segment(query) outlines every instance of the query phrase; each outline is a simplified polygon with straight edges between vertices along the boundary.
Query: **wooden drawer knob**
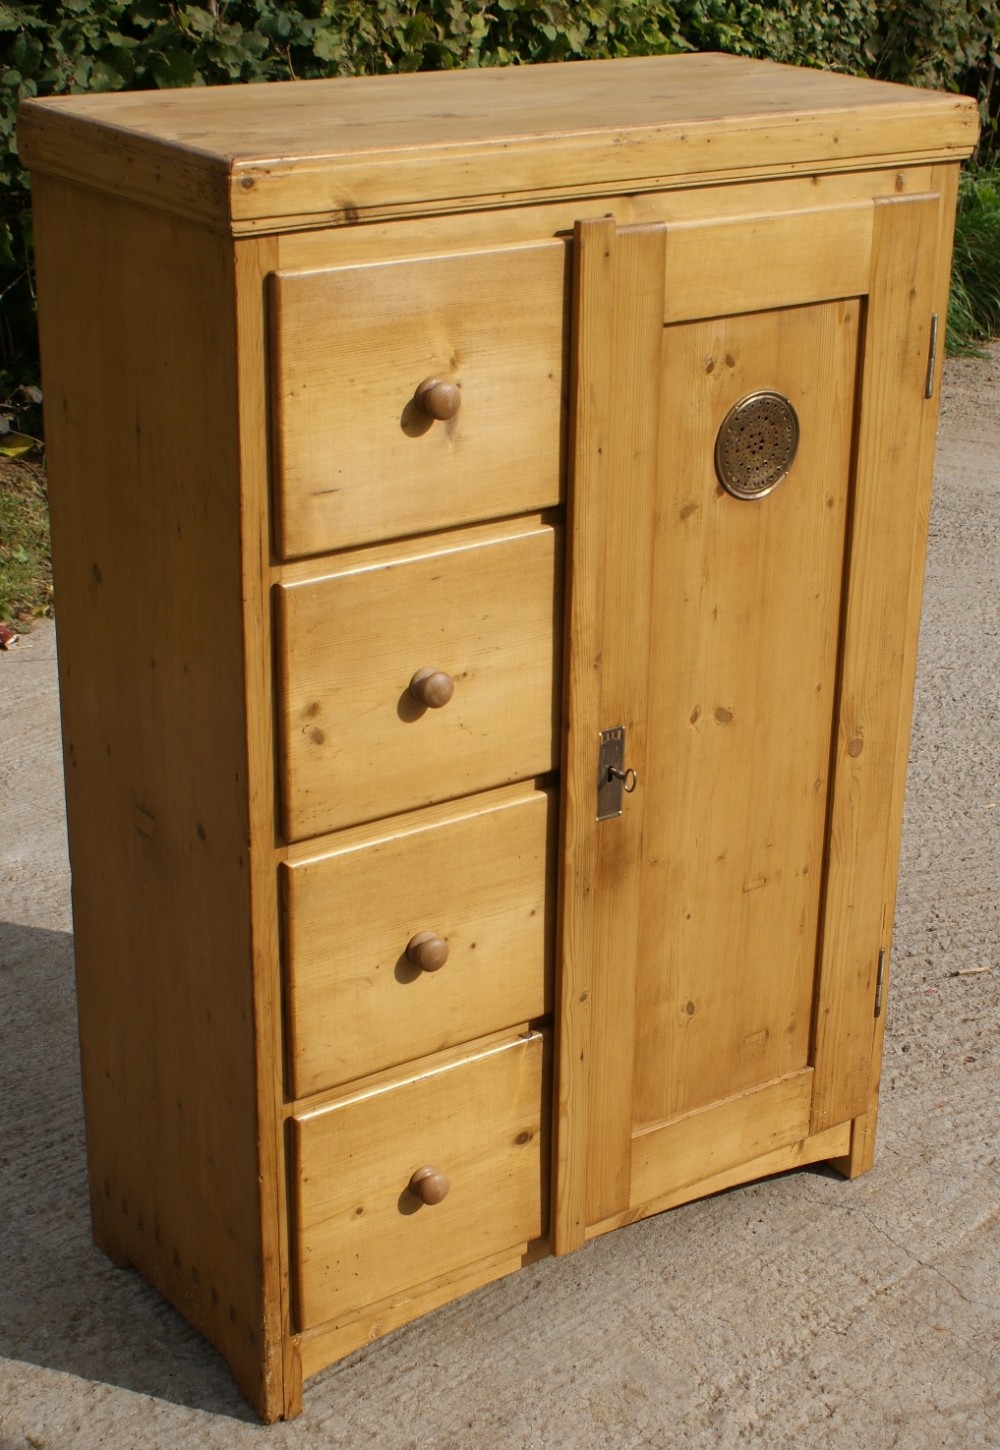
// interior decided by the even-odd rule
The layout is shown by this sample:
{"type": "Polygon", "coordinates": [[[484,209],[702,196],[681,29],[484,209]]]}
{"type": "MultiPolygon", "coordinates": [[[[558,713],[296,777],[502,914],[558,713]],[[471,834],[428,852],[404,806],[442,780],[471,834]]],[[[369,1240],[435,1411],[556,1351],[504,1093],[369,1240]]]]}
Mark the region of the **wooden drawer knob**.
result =
{"type": "Polygon", "coordinates": [[[410,962],[425,971],[437,971],[448,961],[449,949],[447,941],[431,931],[422,931],[415,934],[406,945],[406,956],[410,962]]]}
{"type": "Polygon", "coordinates": [[[440,708],[449,702],[454,692],[454,679],[445,672],[432,667],[423,667],[414,674],[409,685],[410,694],[420,703],[432,709],[440,708]]]}
{"type": "Polygon", "coordinates": [[[435,378],[429,378],[422,381],[415,391],[414,400],[418,408],[428,416],[434,419],[444,421],[453,418],[459,410],[461,403],[461,390],[455,383],[435,378]]]}
{"type": "Polygon", "coordinates": [[[432,1166],[419,1167],[413,1174],[408,1185],[411,1192],[425,1204],[434,1205],[442,1202],[449,1192],[450,1184],[446,1175],[432,1166]]]}

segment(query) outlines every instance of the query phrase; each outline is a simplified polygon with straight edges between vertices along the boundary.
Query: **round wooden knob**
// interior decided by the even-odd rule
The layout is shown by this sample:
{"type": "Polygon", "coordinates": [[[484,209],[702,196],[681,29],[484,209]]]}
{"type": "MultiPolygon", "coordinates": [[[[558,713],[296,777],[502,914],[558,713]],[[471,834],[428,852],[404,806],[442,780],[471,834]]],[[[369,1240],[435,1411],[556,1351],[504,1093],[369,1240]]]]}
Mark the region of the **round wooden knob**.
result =
{"type": "Polygon", "coordinates": [[[446,1175],[433,1167],[426,1166],[416,1170],[411,1177],[408,1185],[411,1192],[425,1204],[434,1205],[442,1202],[449,1192],[450,1184],[446,1175]]]}
{"type": "Polygon", "coordinates": [[[406,956],[410,962],[425,971],[437,971],[448,961],[449,949],[447,941],[431,931],[422,931],[415,934],[406,945],[406,956]]]}
{"type": "Polygon", "coordinates": [[[454,679],[445,672],[429,666],[420,669],[412,677],[409,687],[411,695],[420,703],[432,709],[440,708],[449,702],[454,692],[454,679]]]}
{"type": "Polygon", "coordinates": [[[420,410],[432,418],[443,421],[453,418],[459,410],[461,403],[461,391],[457,384],[442,379],[428,378],[419,384],[414,395],[414,401],[420,410]]]}

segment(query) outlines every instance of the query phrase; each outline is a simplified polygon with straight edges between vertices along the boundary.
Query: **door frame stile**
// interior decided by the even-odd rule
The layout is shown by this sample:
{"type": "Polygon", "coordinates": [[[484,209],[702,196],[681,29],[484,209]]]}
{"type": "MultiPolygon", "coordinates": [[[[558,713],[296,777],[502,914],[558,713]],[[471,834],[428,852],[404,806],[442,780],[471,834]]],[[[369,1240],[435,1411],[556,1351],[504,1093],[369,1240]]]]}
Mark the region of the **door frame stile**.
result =
{"type": "MultiPolygon", "coordinates": [[[[903,677],[897,738],[898,743],[890,820],[895,826],[886,862],[882,942],[885,958],[882,981],[882,1009],[874,1023],[869,1070],[868,1104],[864,1113],[853,1120],[850,1153],[831,1162],[837,1170],[852,1178],[869,1170],[874,1164],[883,1043],[886,1025],[886,1007],[892,968],[892,946],[903,812],[909,752],[918,643],[931,504],[931,489],[941,397],[941,374],[944,357],[943,337],[939,339],[936,373],[931,379],[931,397],[923,399],[918,491],[914,513],[913,550],[909,582],[903,677]]],[[[940,189],[936,267],[936,296],[931,299],[931,311],[944,320],[947,313],[959,173],[954,166],[938,167],[935,177],[940,189]]]]}
{"type": "Polygon", "coordinates": [[[660,408],[657,381],[662,341],[666,227],[662,224],[618,229],[612,217],[577,222],[574,234],[573,363],[567,578],[560,928],[560,1033],[557,1070],[553,1247],[559,1254],[583,1244],[589,1226],[629,1206],[635,985],[637,965],[650,580],[660,408]],[[599,731],[614,726],[626,728],[626,765],[638,772],[638,789],[627,797],[622,816],[598,823],[596,819],[599,731]],[[590,1023],[610,1013],[622,1026],[596,1058],[590,1023]]]}
{"type": "Polygon", "coordinates": [[[861,402],[851,514],[831,797],[828,815],[825,884],[814,1029],[815,1092],[809,1133],[815,1134],[868,1112],[877,1025],[873,1008],[879,948],[889,946],[894,888],[890,886],[901,827],[900,757],[905,765],[912,683],[905,683],[905,666],[913,657],[914,572],[921,573],[932,470],[924,440],[927,411],[937,404],[924,398],[935,270],[939,249],[939,195],[877,199],[862,362],[861,402]]]}
{"type": "Polygon", "coordinates": [[[554,1253],[563,1255],[585,1243],[586,1149],[588,1132],[587,1091],[590,1038],[590,988],[593,957],[578,919],[577,896],[593,869],[587,734],[576,722],[596,715],[599,702],[599,658],[586,667],[581,643],[596,636],[603,577],[599,569],[602,518],[583,501],[603,500],[608,417],[604,407],[612,376],[612,305],[614,220],[606,218],[578,223],[574,232],[572,263],[571,369],[566,545],[567,552],[563,714],[564,732],[561,772],[562,801],[557,951],[559,1020],[554,1097],[554,1175],[551,1236],[554,1253]]]}

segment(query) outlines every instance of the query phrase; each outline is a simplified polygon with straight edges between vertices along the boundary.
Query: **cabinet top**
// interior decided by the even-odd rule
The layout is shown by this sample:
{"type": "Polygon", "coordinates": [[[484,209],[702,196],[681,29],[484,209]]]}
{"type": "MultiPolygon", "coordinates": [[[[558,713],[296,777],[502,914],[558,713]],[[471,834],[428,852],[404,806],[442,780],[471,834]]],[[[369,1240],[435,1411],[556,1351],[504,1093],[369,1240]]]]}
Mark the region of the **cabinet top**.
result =
{"type": "Polygon", "coordinates": [[[972,152],[978,132],[977,105],[969,98],[719,54],[684,55],[205,88],[70,96],[25,102],[20,110],[19,145],[25,165],[244,235],[300,227],[334,225],[421,210],[451,210],[800,173],[852,170],[960,158],[972,152]]]}

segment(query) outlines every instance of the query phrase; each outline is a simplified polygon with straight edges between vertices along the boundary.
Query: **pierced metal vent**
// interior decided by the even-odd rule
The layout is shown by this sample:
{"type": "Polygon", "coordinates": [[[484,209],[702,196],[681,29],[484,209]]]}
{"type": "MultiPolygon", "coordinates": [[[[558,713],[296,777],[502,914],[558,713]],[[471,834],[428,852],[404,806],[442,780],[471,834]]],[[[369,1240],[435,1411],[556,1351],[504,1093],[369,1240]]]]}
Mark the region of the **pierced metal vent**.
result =
{"type": "Polygon", "coordinates": [[[741,499],[755,499],[765,496],[785,477],[795,457],[799,439],[798,417],[790,401],[781,394],[771,391],[758,391],[743,398],[730,410],[719,429],[715,450],[715,464],[720,481],[730,494],[741,499]]]}

